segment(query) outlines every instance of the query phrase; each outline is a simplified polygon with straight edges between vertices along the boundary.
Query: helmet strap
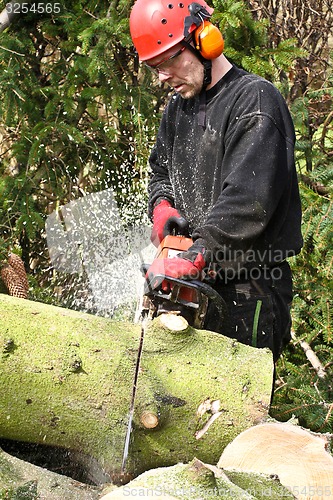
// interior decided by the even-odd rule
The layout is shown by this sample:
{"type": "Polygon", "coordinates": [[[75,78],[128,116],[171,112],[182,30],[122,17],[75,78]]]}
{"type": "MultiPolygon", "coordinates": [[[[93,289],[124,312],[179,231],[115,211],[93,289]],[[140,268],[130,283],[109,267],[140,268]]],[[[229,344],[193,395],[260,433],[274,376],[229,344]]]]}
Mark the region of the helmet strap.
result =
{"type": "Polygon", "coordinates": [[[212,77],[212,61],[204,58],[201,54],[190,42],[192,40],[192,36],[189,41],[189,39],[184,39],[181,43],[193,53],[199,60],[203,65],[204,66],[204,70],[203,89],[204,89],[211,83],[212,77]]]}
{"type": "Polygon", "coordinates": [[[193,53],[200,61],[204,67],[204,74],[203,85],[199,97],[199,105],[198,124],[205,129],[206,127],[206,95],[204,91],[211,82],[212,78],[212,61],[205,59],[197,49],[190,43],[190,39],[184,39],[181,43],[193,53]]]}
{"type": "Polygon", "coordinates": [[[203,88],[205,88],[211,83],[212,79],[212,61],[210,60],[204,59],[203,63],[204,69],[204,73],[203,88]]]}

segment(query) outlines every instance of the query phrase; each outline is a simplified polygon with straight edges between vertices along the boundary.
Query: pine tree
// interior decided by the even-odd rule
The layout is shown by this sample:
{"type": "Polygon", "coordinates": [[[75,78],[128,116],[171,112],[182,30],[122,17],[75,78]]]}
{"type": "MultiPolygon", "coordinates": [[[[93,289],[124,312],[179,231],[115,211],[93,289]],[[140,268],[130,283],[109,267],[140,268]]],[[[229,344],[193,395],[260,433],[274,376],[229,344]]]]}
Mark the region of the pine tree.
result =
{"type": "MultiPolygon", "coordinates": [[[[60,12],[51,12],[38,15],[32,12],[17,17],[6,31],[1,34],[0,111],[2,142],[0,172],[0,234],[21,246],[23,259],[27,268],[32,259],[43,260],[47,266],[47,255],[43,246],[43,230],[46,216],[57,207],[90,192],[112,187],[120,206],[125,210],[131,200],[136,209],[136,217],[145,212],[145,190],[147,151],[153,140],[157,117],[158,96],[146,90],[145,80],[151,78],[147,71],[138,71],[138,62],[134,56],[128,31],[128,16],[130,6],[128,2],[113,2],[71,1],[59,0],[60,12]]],[[[131,210],[127,208],[128,216],[133,218],[131,210]]]]}

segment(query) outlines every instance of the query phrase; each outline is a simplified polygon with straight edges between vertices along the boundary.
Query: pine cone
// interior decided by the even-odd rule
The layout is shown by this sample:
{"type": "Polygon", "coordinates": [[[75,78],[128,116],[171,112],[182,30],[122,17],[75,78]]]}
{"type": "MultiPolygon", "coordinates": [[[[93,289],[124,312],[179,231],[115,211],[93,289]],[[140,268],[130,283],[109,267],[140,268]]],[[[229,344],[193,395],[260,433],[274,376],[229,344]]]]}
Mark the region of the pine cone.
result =
{"type": "Polygon", "coordinates": [[[18,275],[10,264],[5,264],[1,269],[0,274],[3,281],[10,295],[14,297],[17,297],[26,299],[28,295],[26,287],[19,275],[18,275]]]}
{"type": "Polygon", "coordinates": [[[14,253],[10,253],[8,259],[8,263],[14,270],[19,277],[22,283],[22,284],[26,290],[26,292],[28,292],[29,286],[27,276],[25,269],[24,264],[20,256],[14,253]]]}

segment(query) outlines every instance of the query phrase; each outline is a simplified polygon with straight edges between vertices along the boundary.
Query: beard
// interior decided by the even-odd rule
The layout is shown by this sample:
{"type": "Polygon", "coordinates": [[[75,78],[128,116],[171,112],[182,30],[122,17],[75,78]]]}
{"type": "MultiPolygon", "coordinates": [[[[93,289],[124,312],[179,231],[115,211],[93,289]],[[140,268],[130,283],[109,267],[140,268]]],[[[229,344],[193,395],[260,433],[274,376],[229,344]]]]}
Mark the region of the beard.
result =
{"type": "Polygon", "coordinates": [[[204,68],[202,64],[198,63],[184,78],[183,80],[170,81],[169,84],[183,99],[190,99],[200,94],[203,88],[204,74],[204,68]]]}
{"type": "Polygon", "coordinates": [[[193,88],[189,88],[182,92],[178,92],[184,100],[185,99],[189,99],[193,98],[198,95],[201,91],[201,88],[191,87],[193,88]]]}
{"type": "Polygon", "coordinates": [[[186,82],[174,85],[171,85],[175,92],[179,94],[183,99],[190,99],[200,94],[201,91],[203,86],[203,83],[198,81],[199,82],[186,82]]]}

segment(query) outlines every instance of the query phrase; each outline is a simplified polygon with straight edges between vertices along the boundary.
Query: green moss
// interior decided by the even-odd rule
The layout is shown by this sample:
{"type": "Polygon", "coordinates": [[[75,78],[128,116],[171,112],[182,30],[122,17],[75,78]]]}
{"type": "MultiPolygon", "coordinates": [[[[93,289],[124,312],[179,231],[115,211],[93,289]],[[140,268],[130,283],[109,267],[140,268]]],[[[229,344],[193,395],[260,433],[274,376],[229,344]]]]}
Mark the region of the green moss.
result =
{"type": "MultiPolygon", "coordinates": [[[[119,471],[122,459],[141,326],[129,323],[114,321],[56,307],[0,295],[3,329],[0,333],[0,346],[11,338],[15,347],[6,358],[0,359],[0,427],[2,437],[35,443],[42,443],[68,448],[94,457],[112,473],[119,471]]],[[[158,321],[152,323],[145,336],[134,415],[134,427],[127,470],[136,474],[151,468],[189,461],[195,456],[204,462],[216,463],[226,445],[258,419],[267,416],[272,386],[273,363],[270,352],[238,344],[222,335],[191,329],[178,333],[161,328],[158,321]],[[220,401],[220,415],[200,440],[196,439],[196,434],[213,415],[208,412],[198,417],[197,408],[207,398],[220,401]],[[139,422],[141,412],[149,405],[157,409],[160,425],[154,430],[143,429],[139,422]]]]}
{"type": "Polygon", "coordinates": [[[232,471],[224,471],[228,478],[235,484],[259,500],[276,499],[293,499],[294,497],[288,489],[283,486],[277,478],[272,477],[262,474],[257,474],[232,471]]]}
{"type": "Polygon", "coordinates": [[[33,500],[37,499],[58,500],[96,500],[100,498],[101,488],[89,486],[61,475],[55,473],[16,458],[0,450],[0,499],[21,500],[33,500]]]}
{"type": "MultiPolygon", "coordinates": [[[[133,467],[137,473],[143,471],[142,464],[147,468],[174,464],[175,435],[181,444],[177,448],[177,460],[183,462],[189,462],[194,455],[204,462],[217,463],[224,447],[246,428],[267,415],[272,387],[272,378],[273,368],[271,354],[265,350],[260,350],[239,344],[235,348],[235,341],[211,332],[192,330],[184,334],[158,330],[155,322],[146,334],[141,365],[144,373],[148,373],[152,386],[156,388],[155,401],[162,401],[160,408],[160,417],[161,425],[152,430],[135,429],[132,453],[133,467]],[[197,414],[198,407],[208,397],[212,400],[219,400],[221,414],[199,441],[194,435],[212,415],[208,412],[200,420],[197,414]],[[161,338],[163,356],[159,355],[159,338],[161,338]]],[[[146,391],[139,378],[138,397],[146,391]]]]}
{"type": "Polygon", "coordinates": [[[13,478],[18,479],[17,476],[15,469],[12,464],[5,459],[1,450],[0,451],[0,484],[3,484],[8,482],[13,481],[13,478]]]}
{"type": "Polygon", "coordinates": [[[32,480],[25,483],[15,488],[3,489],[0,493],[0,499],[13,500],[36,500],[40,498],[37,491],[37,481],[32,480]]]}
{"type": "Polygon", "coordinates": [[[135,357],[134,349],[139,339],[139,327],[45,305],[1,295],[2,324],[6,326],[5,335],[0,335],[0,345],[4,345],[9,337],[16,346],[5,359],[0,360],[0,370],[10,374],[9,379],[0,376],[1,405],[2,411],[0,417],[1,437],[37,443],[44,443],[67,447],[92,455],[101,461],[108,460],[119,464],[122,456],[122,439],[126,430],[126,416],[129,406],[132,376],[134,371],[135,357]],[[133,345],[133,351],[126,349],[133,345]],[[115,433],[119,439],[114,439],[115,433]]]}
{"type": "Polygon", "coordinates": [[[183,500],[212,500],[216,498],[227,500],[233,499],[238,500],[264,500],[281,498],[285,500],[295,498],[276,478],[260,474],[252,474],[221,470],[215,467],[208,466],[194,458],[189,464],[178,464],[174,466],[155,469],[142,474],[120,490],[119,496],[139,497],[147,496],[149,490],[154,497],[164,493],[183,500]]]}

